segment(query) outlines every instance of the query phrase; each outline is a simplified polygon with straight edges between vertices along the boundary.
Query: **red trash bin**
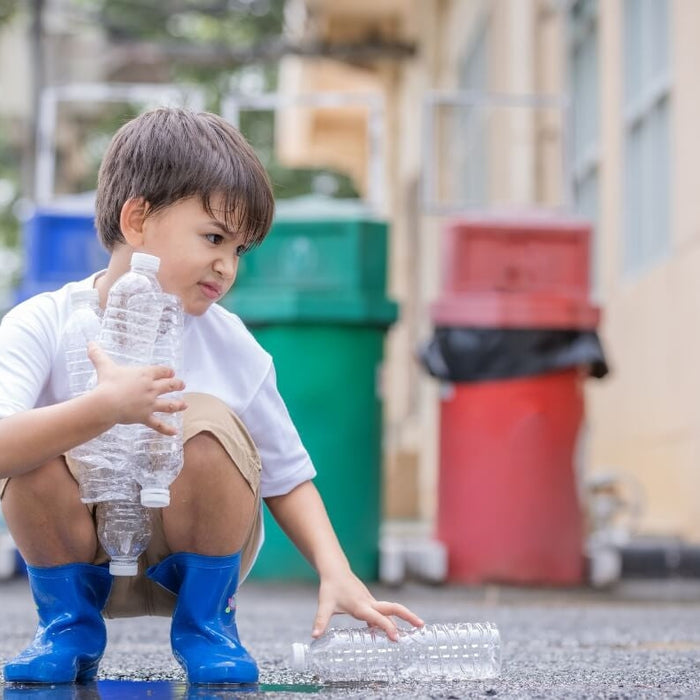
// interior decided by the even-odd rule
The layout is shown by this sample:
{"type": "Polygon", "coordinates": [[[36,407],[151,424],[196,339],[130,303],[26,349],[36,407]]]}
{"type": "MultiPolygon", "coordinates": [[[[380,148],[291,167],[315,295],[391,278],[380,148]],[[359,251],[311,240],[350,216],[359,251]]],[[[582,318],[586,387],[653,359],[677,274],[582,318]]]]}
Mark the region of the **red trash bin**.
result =
{"type": "MultiPolygon", "coordinates": [[[[582,368],[575,367],[532,376],[451,384],[440,401],[440,419],[437,536],[448,548],[448,580],[456,582],[499,582],[558,585],[579,584],[583,577],[583,525],[574,460],[584,409],[582,368]]],[[[596,329],[601,312],[589,303],[589,226],[579,220],[535,217],[515,220],[482,217],[452,221],[445,230],[443,290],[430,312],[434,325],[441,328],[596,329]]]]}

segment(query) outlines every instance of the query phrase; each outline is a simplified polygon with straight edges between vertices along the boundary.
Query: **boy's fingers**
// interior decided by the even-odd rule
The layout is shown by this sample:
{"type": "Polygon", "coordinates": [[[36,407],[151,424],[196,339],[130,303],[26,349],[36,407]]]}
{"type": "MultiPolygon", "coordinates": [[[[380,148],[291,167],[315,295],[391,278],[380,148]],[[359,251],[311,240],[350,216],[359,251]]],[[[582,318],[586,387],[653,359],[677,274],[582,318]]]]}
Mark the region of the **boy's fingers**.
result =
{"type": "Polygon", "coordinates": [[[319,637],[324,633],[334,611],[333,607],[326,604],[321,603],[318,608],[316,616],[314,620],[311,636],[315,638],[319,637]]]}
{"type": "Polygon", "coordinates": [[[151,416],[145,424],[149,427],[158,432],[165,435],[172,436],[177,435],[177,429],[173,426],[169,425],[163,421],[152,416],[151,416]]]}
{"type": "Polygon", "coordinates": [[[166,400],[158,403],[155,408],[154,412],[163,413],[175,413],[183,411],[187,408],[187,404],[181,400],[166,400]]]}
{"type": "Polygon", "coordinates": [[[182,380],[171,377],[166,377],[156,380],[158,381],[157,390],[159,394],[167,393],[175,391],[180,391],[184,389],[185,385],[182,380]]]}
{"type": "Polygon", "coordinates": [[[413,625],[413,626],[420,627],[425,624],[423,620],[403,605],[397,603],[385,601],[378,601],[374,608],[386,616],[393,615],[399,617],[413,625]]]}
{"type": "Polygon", "coordinates": [[[174,370],[169,367],[161,365],[154,365],[153,368],[153,375],[154,379],[161,379],[170,378],[174,376],[174,370]]]}
{"type": "Polygon", "coordinates": [[[377,610],[371,608],[366,615],[361,616],[369,625],[377,627],[383,630],[391,640],[396,641],[398,640],[398,629],[391,619],[382,614],[377,610]]]}
{"type": "Polygon", "coordinates": [[[103,362],[106,356],[104,352],[96,342],[90,341],[87,347],[87,351],[88,357],[96,368],[103,362]]]}

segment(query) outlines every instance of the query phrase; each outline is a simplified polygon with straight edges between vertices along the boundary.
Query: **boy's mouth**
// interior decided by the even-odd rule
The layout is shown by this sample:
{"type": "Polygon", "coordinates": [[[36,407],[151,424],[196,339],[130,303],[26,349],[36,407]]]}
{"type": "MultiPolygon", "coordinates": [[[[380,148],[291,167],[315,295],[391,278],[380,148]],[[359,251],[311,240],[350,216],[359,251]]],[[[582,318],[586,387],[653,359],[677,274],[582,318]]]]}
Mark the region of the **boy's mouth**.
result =
{"type": "Polygon", "coordinates": [[[200,282],[199,285],[205,296],[206,296],[210,299],[215,300],[220,299],[222,292],[221,288],[217,285],[210,283],[200,282]]]}

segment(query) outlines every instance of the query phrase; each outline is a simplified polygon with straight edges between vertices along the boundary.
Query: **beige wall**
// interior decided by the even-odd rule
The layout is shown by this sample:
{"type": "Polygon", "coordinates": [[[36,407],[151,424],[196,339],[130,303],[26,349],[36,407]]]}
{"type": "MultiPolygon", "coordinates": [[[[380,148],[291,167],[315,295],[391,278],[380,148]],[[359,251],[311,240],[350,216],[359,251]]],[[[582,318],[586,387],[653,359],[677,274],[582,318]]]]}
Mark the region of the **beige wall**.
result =
{"type": "MultiPolygon", "coordinates": [[[[622,0],[599,1],[600,184],[596,298],[604,310],[600,331],[612,369],[609,379],[586,382],[587,416],[584,474],[617,471],[637,481],[646,493],[640,533],[680,536],[700,542],[700,369],[696,357],[700,342],[700,210],[695,171],[700,159],[700,91],[697,87],[698,46],[695,29],[700,25],[700,3],[672,0],[672,252],[668,258],[634,277],[623,275],[621,262],[623,155],[622,87],[622,0]]],[[[489,90],[509,93],[565,92],[564,29],[559,3],[548,0],[414,0],[409,6],[418,56],[381,73],[388,106],[390,207],[392,230],[390,293],[402,303],[402,320],[390,333],[387,345],[386,459],[389,516],[418,516],[429,521],[434,515],[437,466],[438,387],[413,360],[416,345],[430,335],[429,305],[439,292],[441,217],[426,215],[416,195],[425,155],[421,150],[421,106],[427,89],[455,89],[459,63],[473,34],[486,23],[490,33],[489,90]]],[[[490,192],[492,199],[525,203],[539,201],[552,206],[564,199],[561,174],[551,164],[561,153],[561,124],[550,118],[525,113],[510,122],[510,136],[501,128],[492,130],[490,192]]]]}
{"type": "Polygon", "coordinates": [[[589,419],[591,430],[591,469],[608,468],[628,473],[640,482],[646,494],[642,531],[655,534],[682,536],[694,542],[700,541],[700,406],[700,372],[697,359],[700,337],[697,321],[700,310],[700,222],[695,169],[700,153],[697,125],[700,118],[700,94],[697,88],[698,46],[695,29],[700,23],[700,4],[672,1],[672,120],[671,227],[672,249],[670,257],[637,276],[625,276],[621,270],[620,234],[624,215],[621,206],[622,157],[621,128],[621,2],[602,3],[601,30],[601,78],[603,114],[601,205],[601,295],[605,310],[602,332],[613,367],[612,377],[600,385],[589,385],[589,419]]]}

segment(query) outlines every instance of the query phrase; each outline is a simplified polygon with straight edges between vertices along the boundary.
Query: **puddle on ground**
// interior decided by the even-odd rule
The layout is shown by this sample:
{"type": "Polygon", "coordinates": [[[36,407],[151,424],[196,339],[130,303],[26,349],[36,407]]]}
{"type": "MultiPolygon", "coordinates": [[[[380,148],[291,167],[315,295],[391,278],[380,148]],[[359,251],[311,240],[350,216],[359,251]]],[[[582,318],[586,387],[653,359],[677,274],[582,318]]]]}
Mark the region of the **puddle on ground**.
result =
{"type": "Polygon", "coordinates": [[[234,698],[243,697],[249,694],[284,693],[317,694],[330,690],[329,686],[318,684],[258,684],[243,686],[220,686],[212,685],[190,686],[182,682],[166,681],[146,681],[102,680],[97,682],[82,684],[40,685],[18,684],[0,685],[0,696],[5,700],[81,700],[197,700],[234,698]]]}

